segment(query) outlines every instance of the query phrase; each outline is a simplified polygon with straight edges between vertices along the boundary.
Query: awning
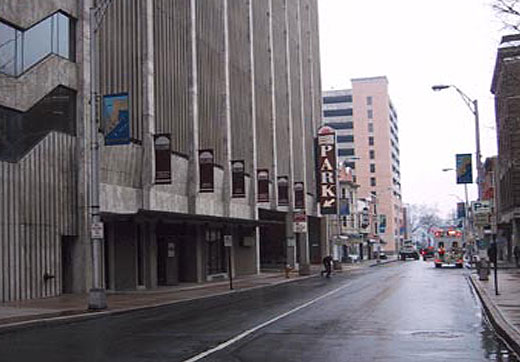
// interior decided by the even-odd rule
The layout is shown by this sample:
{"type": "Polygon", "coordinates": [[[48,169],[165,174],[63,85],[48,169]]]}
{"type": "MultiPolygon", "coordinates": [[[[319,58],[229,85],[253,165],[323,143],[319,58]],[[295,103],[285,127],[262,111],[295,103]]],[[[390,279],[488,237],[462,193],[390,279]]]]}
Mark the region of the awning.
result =
{"type": "Polygon", "coordinates": [[[168,223],[179,223],[202,224],[206,223],[221,224],[233,224],[251,227],[262,226],[277,225],[284,224],[284,222],[272,220],[263,220],[247,219],[223,217],[218,216],[182,213],[164,211],[146,210],[141,209],[134,213],[122,213],[102,212],[100,213],[101,217],[104,221],[132,221],[136,220],[149,221],[168,223]]]}

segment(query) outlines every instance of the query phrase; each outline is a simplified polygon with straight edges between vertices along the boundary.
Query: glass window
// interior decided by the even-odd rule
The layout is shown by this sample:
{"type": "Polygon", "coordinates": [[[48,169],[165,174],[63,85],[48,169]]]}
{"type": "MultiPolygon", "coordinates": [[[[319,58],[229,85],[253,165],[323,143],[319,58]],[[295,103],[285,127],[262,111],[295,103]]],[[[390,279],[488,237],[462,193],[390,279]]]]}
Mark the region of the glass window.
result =
{"type": "Polygon", "coordinates": [[[337,142],[342,143],[350,142],[354,142],[354,136],[352,135],[341,135],[337,136],[337,142]]]}
{"type": "Polygon", "coordinates": [[[352,169],[355,169],[355,162],[344,162],[345,167],[348,167],[352,169]]]}
{"type": "Polygon", "coordinates": [[[327,96],[323,98],[323,103],[327,104],[336,103],[352,103],[352,96],[350,95],[345,95],[343,96],[327,96]]]}
{"type": "Polygon", "coordinates": [[[23,37],[23,67],[26,69],[32,66],[46,56],[52,52],[52,17],[44,20],[24,32],[23,37]]]}
{"type": "Polygon", "coordinates": [[[373,100],[371,96],[367,96],[366,99],[366,104],[370,106],[371,104],[372,106],[372,100],[373,100]]]}
{"type": "Polygon", "coordinates": [[[374,110],[371,109],[367,110],[367,115],[368,119],[372,119],[373,117],[373,111],[374,110]]]}
{"type": "Polygon", "coordinates": [[[370,132],[370,133],[374,132],[374,125],[371,121],[369,124],[368,122],[368,132],[370,132]]]}
{"type": "Polygon", "coordinates": [[[376,171],[375,172],[376,167],[375,164],[370,164],[370,171],[371,173],[375,173],[376,171]]]}
{"type": "Polygon", "coordinates": [[[327,117],[331,117],[348,116],[352,116],[353,114],[353,112],[352,108],[347,108],[349,109],[339,109],[325,110],[324,112],[324,116],[327,117]]]}
{"type": "Polygon", "coordinates": [[[369,146],[374,146],[374,138],[373,136],[369,136],[368,140],[369,146]]]}
{"type": "Polygon", "coordinates": [[[54,51],[59,55],[66,58],[73,59],[71,52],[70,45],[70,32],[71,34],[70,28],[71,22],[69,18],[62,13],[58,13],[56,17],[57,17],[57,29],[56,34],[58,34],[57,47],[54,51]]]}
{"type": "Polygon", "coordinates": [[[353,122],[330,122],[326,124],[328,126],[335,129],[353,129],[353,122]]]}
{"type": "Polygon", "coordinates": [[[369,153],[369,158],[371,159],[375,159],[375,152],[374,150],[370,150],[369,153]]]}
{"type": "Polygon", "coordinates": [[[5,24],[0,23],[0,72],[10,75],[16,75],[16,43],[17,31],[13,28],[5,24]]]}
{"type": "Polygon", "coordinates": [[[338,155],[341,156],[350,156],[354,155],[354,149],[350,148],[348,149],[344,149],[340,148],[339,150],[338,148],[338,155]]]}
{"type": "Polygon", "coordinates": [[[371,187],[372,186],[376,186],[376,179],[375,177],[371,177],[370,180],[371,187]]]}
{"type": "Polygon", "coordinates": [[[57,54],[68,59],[73,60],[74,47],[73,26],[72,19],[62,13],[58,12],[24,31],[20,31],[4,23],[0,22],[0,72],[8,75],[17,76],[40,61],[51,53],[57,54]]]}

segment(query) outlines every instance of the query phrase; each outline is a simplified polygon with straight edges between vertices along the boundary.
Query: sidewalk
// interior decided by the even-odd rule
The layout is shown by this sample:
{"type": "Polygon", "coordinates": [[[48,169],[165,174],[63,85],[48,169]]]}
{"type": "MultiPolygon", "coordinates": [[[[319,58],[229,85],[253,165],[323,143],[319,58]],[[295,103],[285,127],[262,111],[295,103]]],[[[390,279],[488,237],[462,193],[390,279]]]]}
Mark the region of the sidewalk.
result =
{"type": "Polygon", "coordinates": [[[485,281],[480,281],[476,272],[472,273],[469,278],[475,289],[482,303],[486,313],[495,330],[509,345],[514,350],[516,354],[520,356],[520,269],[512,264],[499,262],[499,267],[497,273],[499,295],[495,295],[494,269],[490,270],[489,280],[485,281]]]}
{"type": "MultiPolygon", "coordinates": [[[[98,312],[92,312],[87,310],[87,294],[67,294],[61,296],[0,304],[0,331],[29,327],[37,324],[64,323],[74,320],[86,319],[156,307],[184,301],[244,291],[256,288],[266,287],[316,277],[321,271],[321,265],[311,265],[311,275],[301,276],[296,272],[291,272],[288,279],[283,272],[266,272],[255,275],[240,277],[233,280],[233,290],[230,290],[229,280],[215,282],[201,283],[183,283],[177,286],[160,287],[156,289],[150,290],[119,292],[107,292],[108,309],[98,312]]],[[[376,260],[368,260],[363,262],[352,264],[343,264],[341,273],[374,266],[376,260]]],[[[395,260],[388,260],[380,264],[384,264],[395,260]]]]}

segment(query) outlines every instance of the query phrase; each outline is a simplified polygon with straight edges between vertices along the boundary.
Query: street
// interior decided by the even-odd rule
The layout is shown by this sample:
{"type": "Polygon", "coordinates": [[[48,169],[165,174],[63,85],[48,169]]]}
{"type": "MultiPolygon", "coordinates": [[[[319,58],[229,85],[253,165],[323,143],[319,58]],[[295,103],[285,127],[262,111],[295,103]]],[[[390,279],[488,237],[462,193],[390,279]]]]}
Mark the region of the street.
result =
{"type": "Polygon", "coordinates": [[[382,266],[335,274],[330,279],[315,277],[302,281],[177,304],[171,306],[62,325],[39,327],[0,334],[0,361],[255,361],[518,361],[495,336],[484,320],[479,302],[465,277],[470,271],[450,268],[435,269],[432,264],[421,261],[395,262],[382,266]]]}

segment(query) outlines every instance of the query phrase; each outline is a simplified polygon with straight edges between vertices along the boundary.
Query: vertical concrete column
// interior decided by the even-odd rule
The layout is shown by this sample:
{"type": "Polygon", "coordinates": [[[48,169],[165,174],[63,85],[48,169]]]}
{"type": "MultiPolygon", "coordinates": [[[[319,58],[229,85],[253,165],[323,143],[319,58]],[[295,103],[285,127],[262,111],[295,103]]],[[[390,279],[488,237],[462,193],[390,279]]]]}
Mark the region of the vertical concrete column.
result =
{"type": "MultiPolygon", "coordinates": [[[[301,8],[298,1],[297,12],[298,26],[299,58],[299,65],[298,69],[299,75],[299,84],[300,92],[301,116],[300,120],[295,120],[301,124],[301,128],[302,146],[301,151],[303,155],[307,155],[305,115],[304,99],[304,92],[303,81],[304,77],[303,72],[303,66],[302,62],[303,56],[302,36],[301,31],[302,27],[301,8]]],[[[299,245],[298,245],[300,253],[300,274],[306,275],[310,274],[310,261],[309,242],[308,233],[301,233],[299,236],[299,245]]],[[[306,174],[307,176],[307,168],[306,157],[304,157],[301,165],[303,169],[304,195],[305,210],[307,210],[306,191],[308,188],[306,174]]]]}
{"type": "Polygon", "coordinates": [[[90,125],[91,113],[89,99],[90,99],[91,75],[90,42],[95,40],[90,38],[90,25],[89,16],[90,8],[94,6],[94,0],[81,1],[80,15],[76,27],[76,57],[78,66],[80,70],[78,82],[81,86],[78,90],[77,98],[77,152],[78,158],[77,167],[78,177],[77,181],[78,195],[78,228],[79,240],[81,247],[81,258],[75,258],[74,267],[74,274],[80,274],[84,276],[81,286],[73,286],[74,292],[82,292],[87,291],[92,284],[92,250],[90,236],[90,220],[89,193],[88,189],[91,176],[91,163],[92,155],[90,147],[93,140],[93,136],[90,131],[90,125]]]}
{"type": "Polygon", "coordinates": [[[289,178],[288,193],[289,205],[286,217],[287,254],[287,261],[291,266],[298,267],[297,263],[296,244],[296,238],[293,227],[294,199],[294,161],[293,138],[293,125],[292,102],[292,89],[291,85],[292,81],[291,76],[290,51],[289,30],[288,5],[290,1],[286,0],[284,2],[284,14],[287,30],[284,35],[286,48],[285,55],[287,67],[286,71],[287,85],[288,120],[289,130],[289,178]]]}
{"type": "Polygon", "coordinates": [[[197,200],[199,180],[199,167],[198,160],[199,138],[198,103],[198,84],[197,61],[196,5],[195,0],[190,0],[190,44],[188,49],[191,69],[189,76],[189,117],[190,121],[189,126],[189,131],[190,137],[188,146],[189,150],[188,171],[187,193],[188,197],[188,213],[193,214],[197,214],[197,200]]]}
{"type": "Polygon", "coordinates": [[[231,157],[231,114],[230,91],[230,78],[229,43],[229,34],[228,11],[228,0],[222,0],[224,29],[222,49],[224,56],[224,82],[221,89],[222,100],[224,104],[222,117],[225,125],[224,150],[223,170],[224,168],[222,198],[224,217],[230,217],[231,213],[231,171],[230,167],[231,157]]]}
{"type": "MultiPolygon", "coordinates": [[[[252,130],[250,148],[251,146],[251,156],[252,160],[251,173],[249,192],[249,202],[251,210],[251,218],[258,221],[257,192],[257,147],[256,124],[255,77],[254,38],[253,13],[253,9],[252,0],[247,0],[248,10],[249,38],[250,63],[251,83],[251,93],[252,97],[251,102],[251,128],[252,130]]],[[[255,257],[256,273],[260,273],[260,233],[259,227],[255,227],[255,249],[256,247],[255,257]]]]}
{"type": "Polygon", "coordinates": [[[273,9],[272,0],[265,0],[268,1],[269,10],[267,14],[269,23],[269,52],[270,72],[269,81],[271,96],[271,120],[270,124],[272,132],[271,134],[273,147],[272,150],[272,161],[270,179],[273,191],[272,193],[273,197],[270,198],[271,202],[270,206],[272,210],[276,210],[278,197],[277,181],[278,173],[277,169],[278,165],[277,158],[277,148],[276,125],[276,107],[275,84],[274,80],[275,74],[274,58],[273,23],[273,15],[272,17],[273,9]]]}
{"type": "Polygon", "coordinates": [[[144,50],[144,55],[142,63],[143,77],[143,93],[144,97],[143,108],[143,145],[142,172],[141,176],[142,186],[142,208],[149,210],[153,208],[152,195],[153,181],[154,183],[155,160],[153,138],[155,131],[154,84],[154,60],[153,7],[153,0],[146,0],[145,11],[143,15],[143,19],[144,33],[142,46],[144,50]]]}

